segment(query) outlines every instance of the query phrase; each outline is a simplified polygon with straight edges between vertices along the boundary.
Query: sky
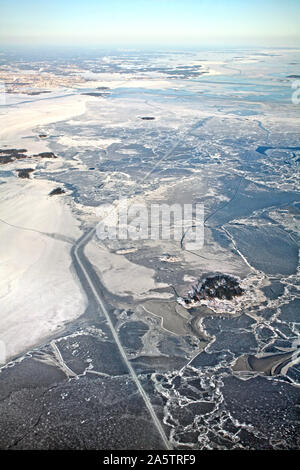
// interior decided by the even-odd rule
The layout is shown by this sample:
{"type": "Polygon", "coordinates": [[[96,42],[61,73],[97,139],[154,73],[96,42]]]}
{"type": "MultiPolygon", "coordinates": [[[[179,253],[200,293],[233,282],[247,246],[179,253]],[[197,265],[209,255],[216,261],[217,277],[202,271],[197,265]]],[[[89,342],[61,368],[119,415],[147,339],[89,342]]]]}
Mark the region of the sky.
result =
{"type": "Polygon", "coordinates": [[[300,47],[300,0],[90,0],[0,0],[0,45],[44,45],[48,46],[73,45],[110,47],[115,46],[167,46],[246,45],[282,46],[300,47]]]}

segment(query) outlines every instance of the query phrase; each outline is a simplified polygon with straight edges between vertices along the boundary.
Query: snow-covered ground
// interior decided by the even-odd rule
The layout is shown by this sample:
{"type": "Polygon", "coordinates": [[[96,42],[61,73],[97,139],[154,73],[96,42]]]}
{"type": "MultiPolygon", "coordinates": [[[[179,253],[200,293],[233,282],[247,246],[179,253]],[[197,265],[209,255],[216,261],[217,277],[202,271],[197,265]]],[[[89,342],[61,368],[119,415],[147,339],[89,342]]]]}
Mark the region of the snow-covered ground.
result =
{"type": "MultiPolygon", "coordinates": [[[[63,327],[64,323],[75,319],[83,313],[87,304],[87,300],[75,275],[71,270],[71,243],[79,237],[81,233],[64,196],[48,196],[49,192],[56,187],[54,182],[35,179],[25,180],[14,177],[2,179],[0,186],[0,330],[1,363],[6,361],[36,346],[63,327]]],[[[86,101],[93,98],[82,96],[61,96],[48,100],[35,99],[31,102],[9,107],[3,107],[0,112],[0,130],[1,148],[25,148],[29,153],[50,151],[45,141],[37,139],[36,134],[33,130],[35,127],[70,118],[84,113],[86,101]]],[[[12,163],[0,169],[11,170],[12,163]]],[[[35,167],[36,163],[32,161],[26,165],[35,167]]],[[[26,163],[19,161],[19,167],[26,163]]]]}
{"type": "Polygon", "coordinates": [[[0,106],[0,132],[1,148],[6,145],[12,148],[26,148],[30,152],[39,152],[46,151],[46,142],[38,139],[32,130],[37,127],[64,120],[84,113],[86,109],[86,102],[94,99],[93,97],[89,97],[82,95],[71,96],[68,94],[65,96],[57,94],[57,97],[51,96],[51,99],[43,98],[37,98],[29,102],[22,103],[21,101],[13,106],[0,106]]]}
{"type": "Polygon", "coordinates": [[[53,183],[41,180],[24,180],[11,178],[10,182],[0,185],[1,206],[0,210],[1,224],[0,261],[0,341],[4,342],[6,350],[6,360],[19,354],[42,342],[46,337],[59,330],[65,322],[75,319],[83,313],[87,302],[75,275],[70,271],[71,263],[70,250],[72,245],[63,239],[53,238],[50,234],[59,234],[71,240],[80,237],[80,232],[68,206],[64,202],[63,196],[48,197],[49,190],[53,189],[53,183]]]}

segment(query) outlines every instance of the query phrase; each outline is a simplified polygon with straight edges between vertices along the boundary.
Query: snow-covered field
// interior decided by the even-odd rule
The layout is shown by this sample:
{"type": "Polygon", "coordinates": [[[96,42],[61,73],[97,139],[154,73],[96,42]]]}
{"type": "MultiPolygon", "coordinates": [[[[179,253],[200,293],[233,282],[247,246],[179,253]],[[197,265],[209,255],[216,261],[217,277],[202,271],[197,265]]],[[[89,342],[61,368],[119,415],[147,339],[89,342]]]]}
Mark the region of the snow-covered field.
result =
{"type": "Polygon", "coordinates": [[[30,102],[22,103],[22,100],[14,106],[7,107],[7,106],[0,107],[0,137],[1,143],[0,147],[2,148],[4,144],[12,148],[26,148],[30,152],[39,152],[46,151],[46,141],[38,140],[32,130],[36,127],[68,119],[75,116],[83,114],[86,108],[86,102],[94,98],[81,95],[73,96],[68,95],[64,96],[57,95],[56,97],[37,99],[30,102]]]}
{"type": "Polygon", "coordinates": [[[70,270],[71,264],[70,249],[72,245],[63,239],[52,238],[51,234],[58,234],[74,240],[79,237],[80,232],[69,208],[62,198],[48,196],[49,191],[53,188],[53,183],[40,180],[26,181],[14,178],[14,181],[0,186],[1,209],[0,280],[0,340],[4,342],[6,349],[6,360],[19,354],[43,341],[46,337],[59,330],[65,323],[81,315],[85,309],[86,299],[75,276],[70,270]]]}
{"type": "MultiPolygon", "coordinates": [[[[70,241],[77,239],[81,233],[68,205],[62,196],[49,197],[49,192],[55,187],[55,183],[49,181],[34,179],[26,180],[12,177],[1,181],[0,190],[0,219],[0,341],[4,354],[0,355],[0,360],[5,362],[39,344],[52,334],[62,329],[64,323],[75,319],[84,312],[87,301],[78,281],[71,271],[70,241]]],[[[45,151],[49,151],[46,142],[37,139],[33,131],[34,127],[69,118],[82,114],[85,110],[85,104],[88,98],[83,96],[73,97],[68,96],[46,100],[38,100],[3,109],[0,115],[0,128],[1,148],[26,148],[29,153],[45,151]]],[[[2,170],[11,170],[9,163],[2,170]]],[[[33,161],[26,166],[37,166],[33,161]]],[[[20,168],[25,164],[20,161],[20,168]]]]}

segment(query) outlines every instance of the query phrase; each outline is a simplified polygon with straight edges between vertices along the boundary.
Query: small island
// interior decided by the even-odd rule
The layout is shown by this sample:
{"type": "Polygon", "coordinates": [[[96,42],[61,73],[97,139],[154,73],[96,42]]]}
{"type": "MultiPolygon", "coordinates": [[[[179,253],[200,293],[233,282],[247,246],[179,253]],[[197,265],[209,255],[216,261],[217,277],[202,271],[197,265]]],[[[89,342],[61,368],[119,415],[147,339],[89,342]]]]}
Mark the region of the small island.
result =
{"type": "MultiPolygon", "coordinates": [[[[216,300],[223,301],[232,301],[235,296],[240,296],[244,293],[244,289],[240,285],[238,279],[232,276],[225,274],[215,274],[217,275],[212,275],[198,281],[196,285],[189,290],[186,298],[178,297],[176,301],[186,308],[190,308],[204,304],[208,306],[216,307],[215,303],[216,300]]],[[[223,302],[222,305],[224,307],[223,302]]]]}
{"type": "Polygon", "coordinates": [[[65,190],[60,187],[58,187],[54,189],[49,193],[49,196],[59,195],[65,193],[65,190]]]}
{"type": "Polygon", "coordinates": [[[32,168],[26,168],[22,169],[18,169],[16,170],[18,173],[18,177],[20,178],[27,179],[25,178],[29,179],[30,177],[30,173],[34,171],[34,169],[32,168]]]}

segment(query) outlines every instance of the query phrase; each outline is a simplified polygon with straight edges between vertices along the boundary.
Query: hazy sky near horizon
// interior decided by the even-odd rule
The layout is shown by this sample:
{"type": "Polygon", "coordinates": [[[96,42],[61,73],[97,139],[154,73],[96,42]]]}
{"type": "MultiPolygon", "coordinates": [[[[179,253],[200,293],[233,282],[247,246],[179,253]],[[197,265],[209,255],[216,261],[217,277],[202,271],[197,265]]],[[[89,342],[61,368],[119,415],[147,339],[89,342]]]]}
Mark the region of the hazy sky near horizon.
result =
{"type": "Polygon", "coordinates": [[[162,46],[217,45],[221,44],[228,45],[300,46],[300,0],[91,0],[0,0],[0,44],[5,45],[64,45],[139,46],[158,45],[162,46]]]}

